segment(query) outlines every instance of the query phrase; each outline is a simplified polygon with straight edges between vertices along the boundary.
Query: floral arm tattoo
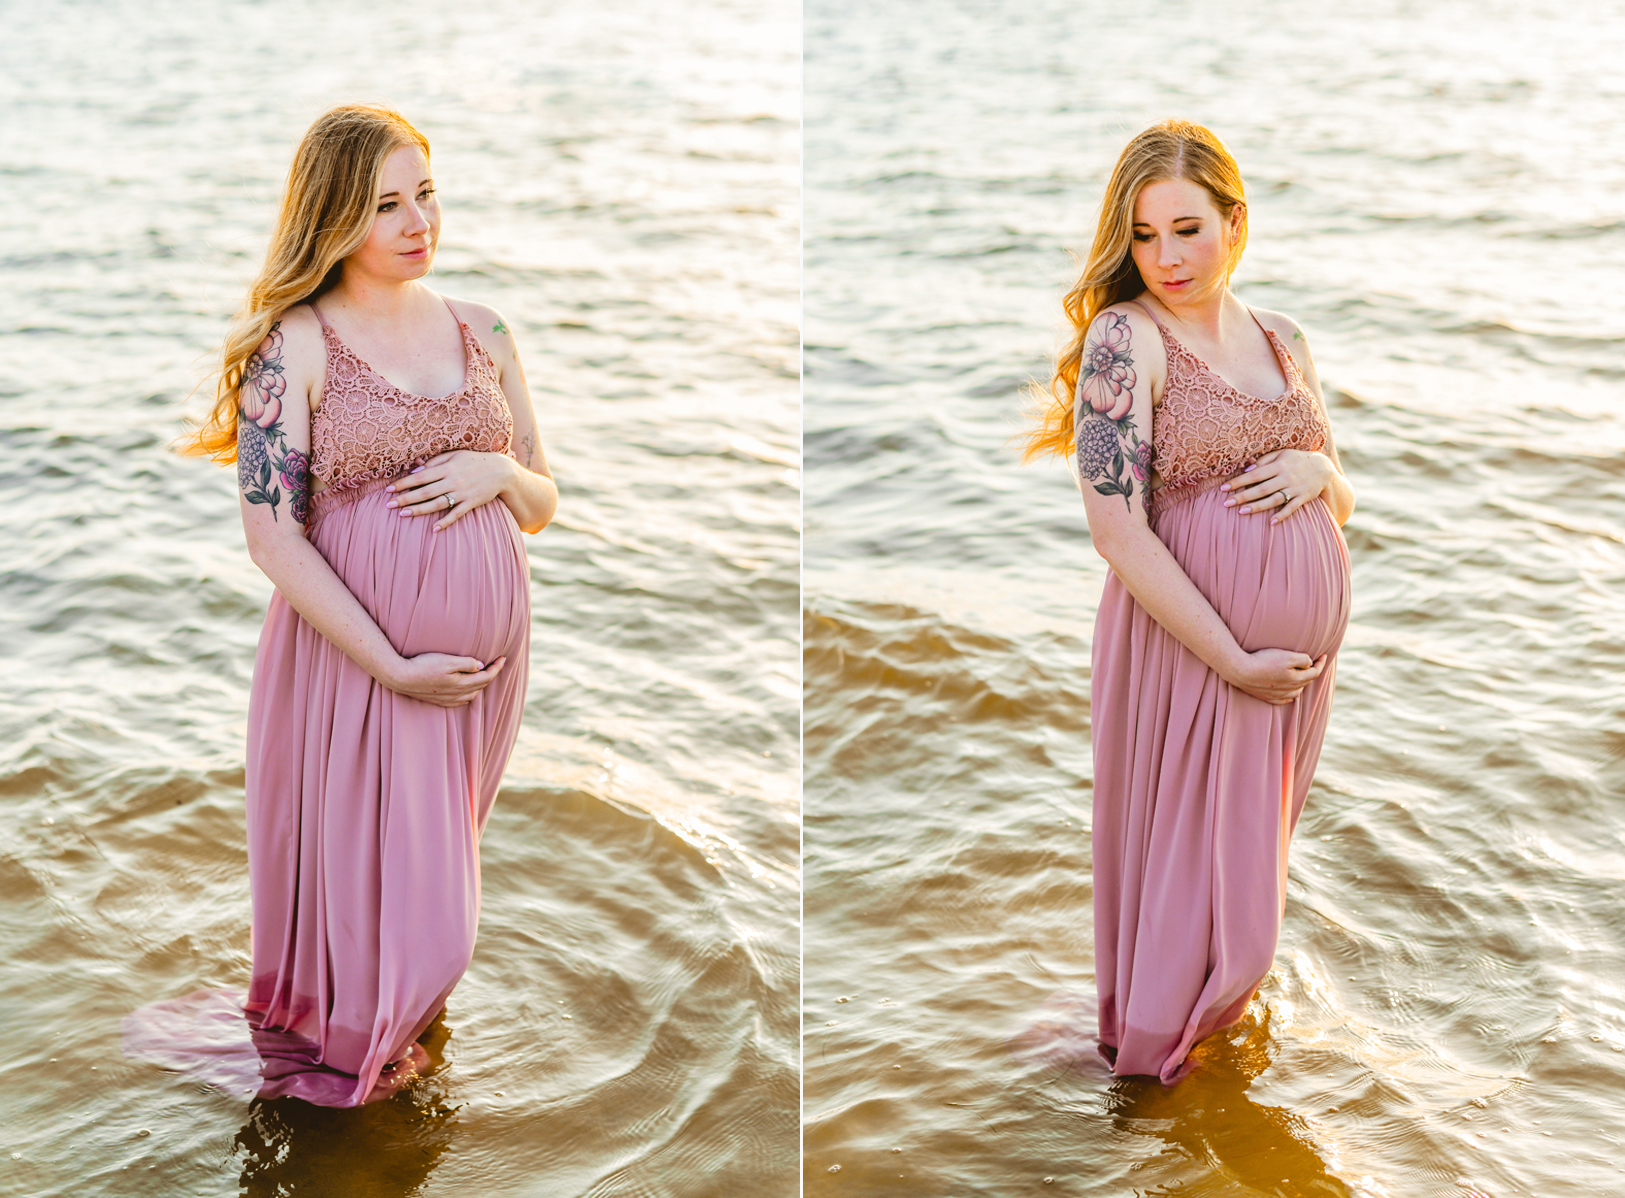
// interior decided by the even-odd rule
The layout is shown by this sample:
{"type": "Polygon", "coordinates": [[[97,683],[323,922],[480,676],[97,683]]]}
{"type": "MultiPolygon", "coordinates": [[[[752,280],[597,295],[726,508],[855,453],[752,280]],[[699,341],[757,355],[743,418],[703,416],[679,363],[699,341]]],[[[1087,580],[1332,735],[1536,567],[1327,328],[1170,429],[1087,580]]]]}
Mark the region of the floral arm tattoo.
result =
{"type": "Polygon", "coordinates": [[[278,321],[245,366],[240,393],[237,445],[238,483],[248,503],[268,505],[275,520],[285,487],[290,514],[301,526],[307,522],[309,495],[309,461],[305,454],[289,445],[279,420],[286,383],[281,358],[283,340],[278,321]]]}
{"type": "Polygon", "coordinates": [[[1076,429],[1076,455],[1080,473],[1101,495],[1121,495],[1131,511],[1136,481],[1142,488],[1142,501],[1152,473],[1152,444],[1140,438],[1132,420],[1132,389],[1137,381],[1130,352],[1131,330],[1127,319],[1118,313],[1108,313],[1096,322],[1080,363],[1078,393],[1088,406],[1079,405],[1082,417],[1076,429]]]}

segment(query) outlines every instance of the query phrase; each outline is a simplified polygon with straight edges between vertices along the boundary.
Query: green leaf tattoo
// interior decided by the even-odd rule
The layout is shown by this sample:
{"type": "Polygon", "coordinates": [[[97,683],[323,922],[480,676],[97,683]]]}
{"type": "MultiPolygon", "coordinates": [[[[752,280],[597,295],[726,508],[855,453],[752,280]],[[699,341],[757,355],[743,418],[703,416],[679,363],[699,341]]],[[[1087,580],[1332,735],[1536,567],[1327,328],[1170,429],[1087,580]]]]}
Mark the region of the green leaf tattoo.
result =
{"type": "Polygon", "coordinates": [[[510,331],[507,325],[499,319],[493,327],[493,332],[501,334],[508,334],[510,331]]]}

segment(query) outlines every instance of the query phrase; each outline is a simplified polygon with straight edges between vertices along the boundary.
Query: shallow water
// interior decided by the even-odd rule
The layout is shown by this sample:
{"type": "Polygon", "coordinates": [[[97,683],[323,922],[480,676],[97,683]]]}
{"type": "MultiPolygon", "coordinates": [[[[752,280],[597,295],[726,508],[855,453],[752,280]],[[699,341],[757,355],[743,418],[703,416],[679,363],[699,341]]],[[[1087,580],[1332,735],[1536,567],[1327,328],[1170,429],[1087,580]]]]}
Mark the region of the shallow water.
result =
{"type": "Polygon", "coordinates": [[[1354,4],[1327,11],[1264,1],[1239,7],[988,4],[863,6],[822,0],[808,6],[805,647],[805,1193],[837,1195],[1591,1195],[1625,1191],[1619,1144],[1625,1136],[1625,954],[1616,931],[1625,894],[1625,502],[1625,425],[1618,414],[1625,326],[1610,285],[1625,266],[1625,163],[1602,149],[1620,129],[1625,20],[1553,6],[1354,4]],[[1245,1023],[1202,1047],[1202,1068],[1175,1088],[1110,1077],[1094,1055],[1089,866],[1089,636],[1105,568],[1089,546],[1082,502],[1061,466],[1019,468],[1012,445],[1025,378],[1044,375],[1061,327],[1059,305],[1115,155],[1132,132],[1168,114],[1211,124],[1237,154],[1249,182],[1252,239],[1236,283],[1244,299],[1294,315],[1308,332],[1359,507],[1349,525],[1355,600],[1324,757],[1294,844],[1287,916],[1275,967],[1245,1023]]]}
{"type": "Polygon", "coordinates": [[[203,4],[49,4],[8,10],[0,43],[0,175],[9,235],[0,250],[0,491],[11,533],[0,541],[0,795],[0,950],[7,960],[0,995],[11,1050],[0,1070],[0,1194],[685,1195],[793,1192],[796,1147],[798,375],[799,12],[786,3],[487,7],[203,4]],[[323,107],[354,98],[394,103],[430,137],[446,221],[433,286],[499,307],[517,335],[563,500],[556,524],[528,542],[533,586],[531,685],[523,730],[483,844],[484,907],[476,956],[431,1044],[439,1069],[398,1098],[349,1112],[245,1100],[121,1057],[118,1020],[140,1003],[247,980],[249,915],[242,814],[244,720],[253,652],[270,587],[244,552],[231,472],[165,452],[261,249],[293,144],[323,107]]]}

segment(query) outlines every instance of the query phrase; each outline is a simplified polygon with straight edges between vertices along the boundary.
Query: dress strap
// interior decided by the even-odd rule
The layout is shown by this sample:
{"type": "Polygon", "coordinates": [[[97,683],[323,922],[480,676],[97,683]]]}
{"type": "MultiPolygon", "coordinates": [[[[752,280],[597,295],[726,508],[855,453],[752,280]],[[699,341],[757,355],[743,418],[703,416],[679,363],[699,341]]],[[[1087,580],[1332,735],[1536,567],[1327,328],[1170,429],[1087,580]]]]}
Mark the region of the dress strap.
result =
{"type": "Polygon", "coordinates": [[[1167,332],[1166,326],[1156,316],[1149,307],[1137,299],[1132,299],[1125,302],[1131,303],[1141,308],[1146,314],[1157,326],[1162,332],[1167,332]]]}
{"type": "Polygon", "coordinates": [[[320,310],[316,302],[313,299],[310,303],[310,307],[320,323],[324,331],[331,332],[333,331],[320,310]]]}

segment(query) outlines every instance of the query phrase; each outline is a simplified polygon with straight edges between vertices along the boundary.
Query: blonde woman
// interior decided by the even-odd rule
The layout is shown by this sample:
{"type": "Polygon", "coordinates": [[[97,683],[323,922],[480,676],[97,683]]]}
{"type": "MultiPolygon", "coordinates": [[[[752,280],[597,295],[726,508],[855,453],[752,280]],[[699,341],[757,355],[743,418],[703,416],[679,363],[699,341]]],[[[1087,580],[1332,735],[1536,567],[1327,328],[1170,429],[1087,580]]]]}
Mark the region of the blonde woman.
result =
{"type": "Polygon", "coordinates": [[[1332,699],[1335,656],[1350,614],[1350,561],[1340,527],[1352,513],[1355,496],[1340,467],[1307,343],[1291,318],[1245,305],[1228,287],[1246,240],[1247,212],[1240,170],[1217,136],[1187,121],[1166,121],[1141,133],[1124,149],[1109,181],[1091,253],[1065,304],[1076,333],[1057,363],[1047,408],[1026,452],[1074,455],[1094,546],[1110,565],[1092,643],[1093,853],[1096,963],[1101,1047],[1116,1072],[1175,1081],[1191,1067],[1188,1055],[1200,1038],[1238,1020],[1272,963],[1284,909],[1287,848],[1317,762],[1332,699]]]}
{"type": "Polygon", "coordinates": [[[260,1053],[263,1096],[294,1095],[322,1105],[348,1106],[387,1095],[428,1062],[416,1040],[436,1017],[470,960],[479,908],[478,842],[518,730],[528,672],[529,576],[521,530],[535,533],[551,520],[557,501],[512,336],[492,308],[438,296],[421,282],[433,262],[441,221],[425,138],[396,112],[350,105],[322,115],[299,144],[265,263],[225,344],[215,409],[186,449],[236,464],[249,554],[276,586],[258,647],[249,710],[246,797],[253,914],[253,971],[246,1006],[260,1053]]]}

